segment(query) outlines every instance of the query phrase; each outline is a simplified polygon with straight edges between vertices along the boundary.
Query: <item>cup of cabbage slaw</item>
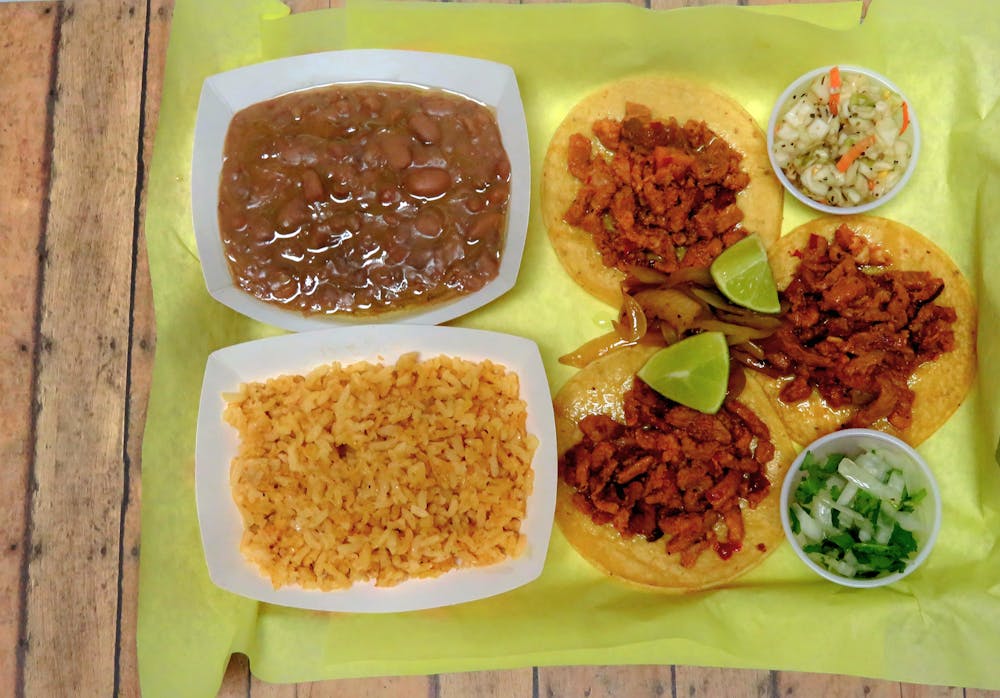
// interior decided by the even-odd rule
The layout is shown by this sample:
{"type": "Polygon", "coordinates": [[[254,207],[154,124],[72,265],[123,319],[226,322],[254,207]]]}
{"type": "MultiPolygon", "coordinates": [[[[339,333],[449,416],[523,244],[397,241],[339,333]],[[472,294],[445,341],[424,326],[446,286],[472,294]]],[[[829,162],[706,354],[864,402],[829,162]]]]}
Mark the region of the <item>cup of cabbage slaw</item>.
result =
{"type": "Polygon", "coordinates": [[[772,111],[767,130],[768,151],[772,166],[784,187],[803,204],[822,212],[841,215],[866,213],[894,198],[912,176],[919,154],[921,139],[919,126],[913,106],[894,83],[883,76],[866,68],[848,65],[819,67],[794,80],[778,99],[772,111]]]}
{"type": "Polygon", "coordinates": [[[797,556],[817,574],[840,585],[858,588],[878,587],[895,583],[914,572],[929,557],[941,526],[941,494],[933,474],[918,452],[901,440],[883,432],[867,429],[847,429],[829,434],[813,442],[799,454],[786,475],[780,495],[780,515],[785,534],[797,556]]]}

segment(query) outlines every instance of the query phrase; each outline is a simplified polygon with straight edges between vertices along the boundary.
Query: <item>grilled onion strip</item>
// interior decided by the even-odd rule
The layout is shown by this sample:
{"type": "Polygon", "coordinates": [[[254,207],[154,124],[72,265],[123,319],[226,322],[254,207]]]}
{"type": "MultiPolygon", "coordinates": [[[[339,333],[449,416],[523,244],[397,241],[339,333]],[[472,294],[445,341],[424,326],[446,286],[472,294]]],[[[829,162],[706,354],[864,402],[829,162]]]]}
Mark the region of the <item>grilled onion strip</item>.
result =
{"type": "Polygon", "coordinates": [[[758,364],[763,358],[763,351],[758,342],[772,335],[782,323],[781,316],[761,314],[732,304],[715,290],[708,269],[686,269],[670,274],[643,268],[632,268],[622,285],[622,304],[613,330],[585,343],[575,351],[560,357],[560,363],[580,368],[616,349],[640,343],[670,345],[689,335],[704,331],[720,331],[725,333],[734,362],[748,366],[758,364]]]}

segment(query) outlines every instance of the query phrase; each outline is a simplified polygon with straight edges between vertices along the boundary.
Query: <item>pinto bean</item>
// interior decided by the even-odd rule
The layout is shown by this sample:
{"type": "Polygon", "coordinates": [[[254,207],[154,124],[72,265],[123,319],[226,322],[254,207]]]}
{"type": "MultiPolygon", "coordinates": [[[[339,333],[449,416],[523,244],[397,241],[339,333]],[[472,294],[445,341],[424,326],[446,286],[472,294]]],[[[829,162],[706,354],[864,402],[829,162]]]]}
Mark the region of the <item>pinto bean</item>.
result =
{"type": "Polygon", "coordinates": [[[267,219],[259,216],[255,216],[248,219],[247,224],[245,229],[248,237],[255,245],[261,245],[269,243],[274,239],[274,232],[273,227],[267,219]]]}
{"type": "Polygon", "coordinates": [[[319,176],[313,169],[308,169],[303,172],[301,179],[302,190],[306,201],[311,202],[316,202],[325,198],[325,192],[319,176]]]}
{"type": "Polygon", "coordinates": [[[511,174],[511,168],[509,160],[506,156],[501,154],[501,155],[497,160],[495,168],[495,173],[498,179],[502,181],[508,181],[511,174]]]}
{"type": "Polygon", "coordinates": [[[283,173],[262,168],[249,180],[250,186],[250,195],[247,205],[251,208],[255,208],[272,203],[288,185],[289,180],[283,173]]]}
{"type": "Polygon", "coordinates": [[[361,155],[361,160],[365,167],[371,169],[377,168],[383,161],[384,153],[374,143],[369,143],[364,148],[361,155]]]}
{"type": "Polygon", "coordinates": [[[396,170],[403,170],[411,164],[412,160],[412,155],[410,147],[410,139],[402,134],[396,133],[387,134],[381,139],[380,146],[385,157],[390,166],[396,170]]]}
{"type": "Polygon", "coordinates": [[[316,227],[304,238],[308,240],[308,250],[323,250],[327,249],[335,238],[333,231],[328,224],[324,223],[316,227]]]}
{"type": "Polygon", "coordinates": [[[456,109],[454,101],[441,97],[426,97],[422,102],[421,106],[427,114],[437,117],[454,115],[456,109]]]}
{"type": "Polygon", "coordinates": [[[354,106],[351,100],[344,98],[336,100],[333,106],[334,108],[334,112],[338,117],[345,118],[353,115],[354,111],[354,106]]]}
{"type": "Polygon", "coordinates": [[[352,290],[342,289],[328,284],[319,287],[317,291],[313,294],[313,302],[312,307],[314,311],[323,311],[327,309],[334,309],[338,310],[349,311],[353,309],[355,305],[355,294],[352,290]]]}
{"type": "Polygon", "coordinates": [[[340,164],[332,168],[331,189],[333,194],[338,198],[342,199],[348,197],[357,187],[357,178],[352,167],[346,164],[340,164]]]}
{"type": "Polygon", "coordinates": [[[440,272],[440,268],[435,267],[433,263],[434,259],[434,249],[431,247],[416,247],[410,250],[407,260],[408,265],[414,269],[419,270],[423,276],[429,279],[434,278],[435,271],[440,272]]]}
{"type": "Polygon", "coordinates": [[[404,287],[404,278],[402,272],[398,267],[388,266],[382,264],[370,266],[368,275],[376,288],[382,289],[381,294],[386,295],[390,298],[396,296],[404,287]]]}
{"type": "Polygon", "coordinates": [[[488,281],[496,276],[499,272],[500,260],[500,254],[483,254],[478,258],[476,268],[479,273],[478,282],[478,287],[482,287],[488,281]]]}
{"type": "Polygon", "coordinates": [[[444,224],[444,216],[438,209],[426,209],[419,212],[414,221],[414,229],[420,235],[427,238],[435,238],[442,232],[444,224]]]}
{"type": "Polygon", "coordinates": [[[358,233],[361,229],[363,221],[361,216],[356,212],[335,214],[331,222],[335,229],[339,230],[348,231],[352,233],[358,233]]]}
{"type": "Polygon", "coordinates": [[[403,245],[393,245],[386,250],[386,255],[383,263],[388,266],[397,266],[405,261],[409,253],[409,251],[407,247],[403,245]]]}
{"type": "Polygon", "coordinates": [[[411,147],[412,157],[411,166],[415,168],[420,167],[436,167],[442,164],[437,148],[422,143],[414,139],[411,147]]]}
{"type": "Polygon", "coordinates": [[[441,267],[447,269],[452,263],[465,257],[465,247],[460,239],[453,237],[447,239],[435,249],[435,256],[438,262],[441,267]]]}
{"type": "Polygon", "coordinates": [[[369,94],[364,97],[362,101],[362,106],[368,111],[369,115],[373,117],[377,116],[382,108],[382,98],[376,94],[369,94]]]}
{"type": "Polygon", "coordinates": [[[411,131],[423,142],[427,144],[436,143],[441,137],[441,128],[435,120],[423,112],[417,112],[410,116],[407,123],[411,131]]]}
{"type": "Polygon", "coordinates": [[[294,272],[286,269],[280,269],[272,275],[269,281],[270,293],[272,299],[282,302],[286,302],[294,297],[298,294],[300,289],[299,284],[295,277],[294,272]]]}
{"type": "Polygon", "coordinates": [[[411,169],[404,175],[403,182],[405,188],[411,195],[422,198],[436,198],[442,195],[448,190],[452,183],[451,175],[446,169],[433,167],[425,167],[427,168],[411,169]]]}
{"type": "Polygon", "coordinates": [[[328,146],[327,150],[327,154],[330,159],[339,161],[350,159],[351,155],[350,150],[344,142],[335,141],[328,146]]]}
{"type": "Polygon", "coordinates": [[[378,191],[377,200],[382,206],[389,207],[395,206],[400,200],[400,191],[394,187],[386,187],[378,191]]]}
{"type": "Polygon", "coordinates": [[[486,213],[478,217],[469,229],[468,238],[470,242],[476,242],[491,238],[498,234],[502,221],[502,215],[495,213],[486,213]]]}
{"type": "Polygon", "coordinates": [[[280,210],[277,217],[278,225],[285,229],[290,230],[298,227],[309,218],[309,212],[305,200],[297,197],[288,201],[280,210]]]}
{"type": "Polygon", "coordinates": [[[275,143],[276,148],[275,155],[282,164],[295,167],[300,166],[311,167],[317,164],[317,153],[324,144],[323,140],[315,136],[303,134],[280,139],[275,143]]]}
{"type": "Polygon", "coordinates": [[[478,194],[470,194],[465,201],[465,207],[468,212],[475,213],[482,211],[486,204],[483,197],[478,194]]]}

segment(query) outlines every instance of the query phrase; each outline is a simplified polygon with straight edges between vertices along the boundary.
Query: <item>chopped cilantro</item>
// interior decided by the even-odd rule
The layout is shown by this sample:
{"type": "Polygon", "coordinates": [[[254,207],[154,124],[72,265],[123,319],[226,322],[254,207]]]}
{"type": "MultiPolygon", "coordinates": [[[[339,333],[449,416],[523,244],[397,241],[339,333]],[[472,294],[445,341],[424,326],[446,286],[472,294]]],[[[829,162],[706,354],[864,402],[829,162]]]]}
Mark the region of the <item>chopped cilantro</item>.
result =
{"type": "Polygon", "coordinates": [[[823,479],[813,474],[810,474],[802,480],[795,491],[795,498],[797,502],[803,505],[809,505],[814,497],[822,488],[823,484],[823,479]]]}
{"type": "Polygon", "coordinates": [[[843,532],[832,535],[827,539],[845,552],[855,546],[856,543],[854,539],[849,533],[843,532]]]}
{"type": "Polygon", "coordinates": [[[874,524],[876,523],[881,505],[881,501],[878,497],[860,489],[855,496],[852,507],[857,513],[863,516],[874,524]]]}
{"type": "Polygon", "coordinates": [[[895,546],[902,550],[904,556],[916,551],[918,547],[915,538],[911,532],[903,528],[897,523],[894,526],[889,542],[889,546],[895,546]]]}
{"type": "Polygon", "coordinates": [[[915,506],[921,502],[925,497],[927,493],[926,489],[921,489],[916,492],[911,494],[904,488],[903,496],[900,504],[899,511],[904,512],[911,512],[915,510],[915,506]]]}
{"type": "Polygon", "coordinates": [[[840,462],[845,456],[841,454],[831,455],[821,462],[810,452],[806,452],[801,469],[806,474],[801,481],[795,491],[795,498],[797,502],[803,505],[809,504],[817,493],[825,487],[827,479],[836,472],[840,462]]]}
{"type": "MultiPolygon", "coordinates": [[[[803,508],[799,513],[789,508],[790,528],[802,546],[802,550],[818,563],[844,576],[862,578],[875,578],[904,571],[909,560],[918,548],[917,537],[897,522],[894,512],[914,512],[927,495],[925,488],[911,493],[898,482],[898,470],[892,470],[887,463],[855,462],[840,464],[847,456],[840,454],[819,458],[809,451],[803,457],[801,478],[794,492],[794,501],[803,508]],[[838,501],[845,491],[845,478],[856,491],[849,503],[830,505],[838,501]],[[872,481],[898,488],[893,496],[888,496],[875,485],[865,484],[872,481]]],[[[916,520],[912,517],[901,517],[905,522],[916,520]]]]}

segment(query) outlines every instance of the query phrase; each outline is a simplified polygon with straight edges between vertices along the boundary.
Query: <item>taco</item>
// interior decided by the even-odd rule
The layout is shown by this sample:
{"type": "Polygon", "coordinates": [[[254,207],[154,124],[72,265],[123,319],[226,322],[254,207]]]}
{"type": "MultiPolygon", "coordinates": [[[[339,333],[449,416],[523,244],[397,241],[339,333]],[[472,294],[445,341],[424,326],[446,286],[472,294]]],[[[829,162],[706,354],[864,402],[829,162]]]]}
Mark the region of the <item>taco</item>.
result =
{"type": "Polygon", "coordinates": [[[758,386],[748,382],[736,400],[728,396],[720,412],[710,416],[673,403],[654,392],[634,375],[657,348],[640,346],[622,349],[596,360],[571,378],[554,399],[560,460],[556,520],[564,536],[585,559],[612,576],[639,585],[677,592],[708,588],[724,584],[761,562],[784,539],[778,511],[781,482],[794,455],[793,444],[758,386]]]}
{"type": "Polygon", "coordinates": [[[976,375],[976,309],[969,283],[947,254],[924,236],[902,224],[875,216],[820,217],[784,235],[769,251],[769,258],[785,311],[779,329],[761,344],[764,355],[755,378],[761,383],[794,440],[804,444],[842,427],[867,427],[884,430],[916,446],[944,424],[963,401],[976,375]]]}
{"type": "Polygon", "coordinates": [[[737,102],[701,84],[671,78],[650,76],[621,80],[601,88],[575,105],[555,132],[545,158],[541,189],[542,214],[555,252],[570,276],[590,293],[614,306],[620,303],[619,284],[630,267],[646,267],[669,273],[679,268],[707,268],[723,249],[755,231],[767,247],[780,233],[783,198],[782,188],[769,163],[764,134],[750,115],[737,102]]]}

